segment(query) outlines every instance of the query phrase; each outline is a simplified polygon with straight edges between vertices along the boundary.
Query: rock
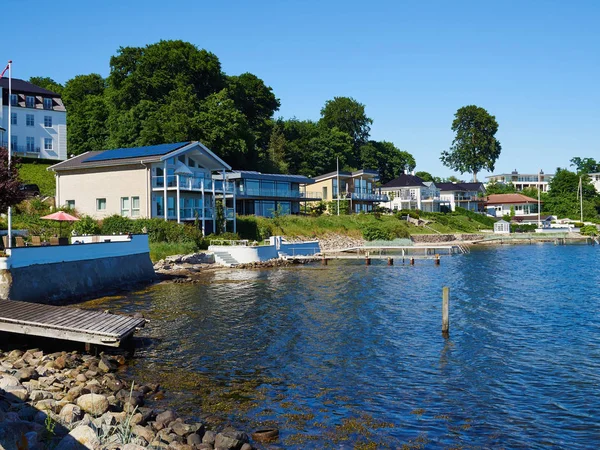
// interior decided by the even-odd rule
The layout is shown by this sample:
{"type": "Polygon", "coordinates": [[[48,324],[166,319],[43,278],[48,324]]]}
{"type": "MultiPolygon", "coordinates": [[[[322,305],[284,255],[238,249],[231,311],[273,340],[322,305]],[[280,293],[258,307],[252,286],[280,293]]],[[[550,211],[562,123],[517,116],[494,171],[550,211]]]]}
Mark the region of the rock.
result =
{"type": "Polygon", "coordinates": [[[107,378],[105,381],[105,386],[113,392],[117,392],[121,390],[125,387],[124,383],[120,380],[115,378],[107,378]]]}
{"type": "Polygon", "coordinates": [[[36,403],[35,406],[38,410],[43,411],[50,411],[54,412],[57,408],[57,401],[53,399],[45,399],[36,403]]]}
{"type": "Polygon", "coordinates": [[[186,424],[182,422],[175,422],[171,425],[170,425],[172,429],[176,434],[180,436],[184,436],[191,433],[196,429],[190,425],[186,424]]]}
{"type": "Polygon", "coordinates": [[[146,447],[131,443],[128,443],[121,447],[121,450],[145,450],[145,448],[146,447]]]}
{"type": "Polygon", "coordinates": [[[100,445],[100,440],[92,428],[86,425],[79,425],[66,436],[59,443],[55,450],[82,450],[82,446],[91,450],[96,450],[100,445]]]}
{"type": "Polygon", "coordinates": [[[143,438],[148,442],[152,442],[154,439],[154,434],[149,428],[141,426],[142,425],[135,425],[132,427],[132,431],[134,434],[143,438]]]}
{"type": "Polygon", "coordinates": [[[11,386],[19,386],[20,384],[19,380],[15,377],[10,375],[3,375],[0,379],[0,389],[6,389],[6,387],[11,386]]]}
{"type": "Polygon", "coordinates": [[[104,373],[111,372],[117,370],[117,366],[110,360],[106,357],[107,356],[102,355],[99,362],[98,367],[101,371],[106,372],[104,373]]]}
{"type": "Polygon", "coordinates": [[[16,360],[22,357],[24,353],[23,351],[19,350],[13,350],[7,355],[7,359],[10,360],[16,360]]]}
{"type": "Polygon", "coordinates": [[[19,369],[14,375],[20,382],[31,380],[29,379],[34,379],[38,377],[38,375],[34,368],[30,367],[26,367],[19,369]]]}
{"type": "Polygon", "coordinates": [[[216,436],[215,432],[208,430],[210,431],[206,431],[202,439],[202,443],[207,444],[214,445],[215,443],[216,436]]]}
{"type": "Polygon", "coordinates": [[[199,434],[193,433],[187,437],[187,444],[193,446],[197,445],[202,443],[202,439],[199,434]]]}
{"type": "Polygon", "coordinates": [[[76,376],[76,380],[83,383],[87,381],[87,377],[83,374],[79,374],[76,376]]]}
{"type": "Polygon", "coordinates": [[[241,450],[253,450],[253,447],[248,443],[244,443],[240,449],[241,450]]]}
{"type": "Polygon", "coordinates": [[[8,386],[4,388],[4,389],[7,394],[7,399],[13,397],[13,401],[17,399],[21,401],[26,401],[29,397],[29,393],[26,388],[21,385],[15,386],[8,386]]]}
{"type": "Polygon", "coordinates": [[[239,450],[244,443],[248,442],[248,436],[244,433],[236,431],[224,431],[216,435],[214,445],[216,448],[221,447],[229,449],[239,450]]]}
{"type": "Polygon", "coordinates": [[[177,416],[174,412],[170,410],[167,410],[162,413],[157,415],[156,418],[156,422],[162,424],[163,426],[173,421],[177,418],[177,416]]]}
{"type": "Polygon", "coordinates": [[[57,357],[55,361],[54,362],[56,368],[60,370],[64,369],[66,366],[66,356],[64,355],[60,355],[62,356],[57,357]]]}
{"type": "Polygon", "coordinates": [[[77,405],[84,411],[94,415],[100,415],[106,412],[109,407],[109,403],[107,399],[104,395],[96,394],[91,394],[83,395],[77,399],[77,405]]]}
{"type": "Polygon", "coordinates": [[[71,424],[80,420],[83,418],[83,413],[80,407],[73,404],[69,403],[64,405],[60,411],[59,416],[61,420],[67,424],[71,424]]]}
{"type": "Polygon", "coordinates": [[[32,390],[30,394],[29,395],[29,399],[33,402],[35,402],[46,399],[51,399],[53,398],[53,394],[49,392],[41,390],[32,390]]]}

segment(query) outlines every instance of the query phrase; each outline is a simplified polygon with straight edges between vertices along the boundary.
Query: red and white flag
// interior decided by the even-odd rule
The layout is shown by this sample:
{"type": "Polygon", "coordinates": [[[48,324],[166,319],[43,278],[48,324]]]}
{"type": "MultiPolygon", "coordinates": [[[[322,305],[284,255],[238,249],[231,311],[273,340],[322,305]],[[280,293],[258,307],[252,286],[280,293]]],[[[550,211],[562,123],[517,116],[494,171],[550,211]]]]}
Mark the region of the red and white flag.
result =
{"type": "Polygon", "coordinates": [[[3,78],[3,77],[5,73],[9,68],[10,66],[10,62],[9,62],[2,72],[0,74],[0,79],[3,78]]]}

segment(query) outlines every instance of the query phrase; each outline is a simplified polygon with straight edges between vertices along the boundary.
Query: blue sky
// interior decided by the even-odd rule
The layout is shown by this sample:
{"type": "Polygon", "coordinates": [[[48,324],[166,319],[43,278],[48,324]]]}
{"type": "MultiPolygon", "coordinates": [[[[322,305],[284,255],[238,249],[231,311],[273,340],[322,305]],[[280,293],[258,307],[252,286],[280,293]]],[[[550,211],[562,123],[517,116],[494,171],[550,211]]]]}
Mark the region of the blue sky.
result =
{"type": "Polygon", "coordinates": [[[440,152],[450,147],[453,137],[450,127],[454,114],[459,107],[472,103],[485,108],[499,120],[498,137],[504,148],[494,171],[549,172],[568,166],[571,156],[600,158],[599,130],[600,126],[600,1],[511,1],[493,2],[471,1],[254,1],[116,1],[88,2],[65,0],[51,4],[39,1],[3,0],[3,18],[12,17],[9,28],[4,28],[0,48],[0,61],[13,59],[13,77],[48,76],[62,83],[76,75],[95,72],[107,77],[110,58],[120,46],[142,46],[163,39],[183,39],[217,54],[226,74],[254,73],[271,86],[283,105],[277,115],[316,120],[325,101],[336,96],[351,96],[365,104],[368,115],[374,120],[371,134],[373,139],[390,141],[416,156],[417,168],[443,177],[454,174],[439,162],[440,152]]]}

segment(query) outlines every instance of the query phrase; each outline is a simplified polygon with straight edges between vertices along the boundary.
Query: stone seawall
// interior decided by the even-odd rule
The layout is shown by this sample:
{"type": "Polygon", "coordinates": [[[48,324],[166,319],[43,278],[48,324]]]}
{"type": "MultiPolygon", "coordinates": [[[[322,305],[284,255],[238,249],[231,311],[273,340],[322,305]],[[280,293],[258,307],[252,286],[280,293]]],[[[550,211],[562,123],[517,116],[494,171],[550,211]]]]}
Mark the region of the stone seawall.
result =
{"type": "Polygon", "coordinates": [[[480,234],[429,234],[427,235],[412,235],[411,240],[415,243],[439,243],[443,242],[466,241],[475,241],[483,239],[484,236],[480,234]]]}
{"type": "Polygon", "coordinates": [[[10,288],[0,289],[0,294],[8,292],[8,299],[16,300],[50,304],[60,304],[67,300],[95,295],[105,295],[107,291],[113,291],[118,288],[137,283],[153,281],[156,277],[152,263],[147,252],[138,254],[49,264],[39,264],[9,269],[10,275],[6,274],[6,281],[10,282],[10,288]]]}

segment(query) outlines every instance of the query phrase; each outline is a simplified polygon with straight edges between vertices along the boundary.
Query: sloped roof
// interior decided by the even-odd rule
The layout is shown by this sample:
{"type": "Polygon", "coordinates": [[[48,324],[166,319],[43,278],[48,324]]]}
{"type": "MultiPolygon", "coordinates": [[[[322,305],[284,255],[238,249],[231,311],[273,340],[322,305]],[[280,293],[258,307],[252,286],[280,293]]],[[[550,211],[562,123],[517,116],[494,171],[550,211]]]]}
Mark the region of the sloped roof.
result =
{"type": "Polygon", "coordinates": [[[537,203],[537,200],[526,196],[521,194],[514,193],[512,194],[494,194],[487,196],[486,201],[487,205],[498,204],[520,204],[537,203]]]}
{"type": "Polygon", "coordinates": [[[400,176],[393,180],[383,185],[382,189],[388,188],[405,187],[415,187],[413,186],[425,187],[424,180],[417,176],[413,175],[405,174],[401,174],[400,176]]]}
{"type": "Polygon", "coordinates": [[[83,162],[87,163],[97,161],[103,161],[134,158],[144,158],[164,155],[190,144],[190,141],[184,142],[162,144],[147,146],[128,148],[121,148],[105,151],[90,157],[83,162]]]}
{"type": "Polygon", "coordinates": [[[435,185],[442,191],[478,191],[484,184],[479,182],[471,183],[462,183],[444,182],[440,182],[435,185]]]}
{"type": "MultiPolygon", "coordinates": [[[[24,80],[12,78],[12,84],[11,86],[13,93],[27,93],[47,96],[50,97],[61,97],[61,95],[52,91],[42,88],[24,80]]],[[[0,86],[4,89],[8,90],[9,85],[9,81],[7,77],[3,77],[0,81],[0,86]]]]}

